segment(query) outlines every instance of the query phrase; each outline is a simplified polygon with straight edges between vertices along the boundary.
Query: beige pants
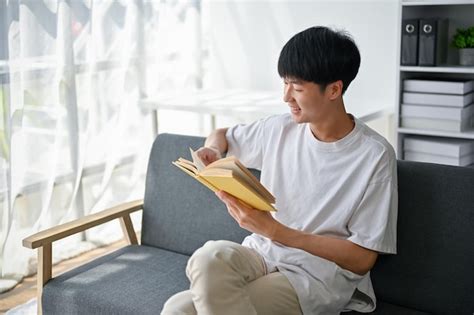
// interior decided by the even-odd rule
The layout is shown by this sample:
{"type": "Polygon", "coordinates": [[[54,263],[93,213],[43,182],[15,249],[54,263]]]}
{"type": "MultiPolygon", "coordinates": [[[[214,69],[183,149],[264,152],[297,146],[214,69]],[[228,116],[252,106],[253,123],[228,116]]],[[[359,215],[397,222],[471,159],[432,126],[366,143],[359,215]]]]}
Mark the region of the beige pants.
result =
{"type": "Polygon", "coordinates": [[[164,315],[174,314],[233,315],[270,314],[274,315],[281,314],[301,314],[298,298],[293,288],[285,276],[279,272],[273,272],[266,274],[266,269],[261,256],[255,251],[239,244],[228,241],[210,241],[195,252],[189,260],[186,270],[186,274],[191,284],[189,290],[178,293],[171,297],[165,304],[162,313],[164,315]]]}

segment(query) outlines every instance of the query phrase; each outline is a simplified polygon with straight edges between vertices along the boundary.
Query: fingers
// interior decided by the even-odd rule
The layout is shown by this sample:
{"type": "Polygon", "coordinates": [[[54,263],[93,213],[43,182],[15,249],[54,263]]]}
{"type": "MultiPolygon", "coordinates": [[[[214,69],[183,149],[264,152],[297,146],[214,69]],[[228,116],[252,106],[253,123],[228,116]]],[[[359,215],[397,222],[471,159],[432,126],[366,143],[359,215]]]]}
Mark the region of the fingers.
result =
{"type": "Polygon", "coordinates": [[[216,194],[227,206],[231,206],[236,207],[242,206],[235,197],[232,196],[223,191],[220,191],[216,192],[216,194]]]}
{"type": "Polygon", "coordinates": [[[225,203],[229,211],[232,211],[236,216],[240,217],[249,211],[253,210],[253,209],[231,195],[230,195],[223,191],[219,191],[215,193],[221,200],[221,201],[225,203]]]}
{"type": "Polygon", "coordinates": [[[218,191],[214,194],[216,194],[220,200],[226,204],[228,211],[231,216],[238,221],[239,216],[238,215],[238,209],[236,209],[235,205],[236,204],[232,202],[233,197],[232,197],[223,191],[218,191]]]}
{"type": "Polygon", "coordinates": [[[245,223],[244,225],[243,217],[245,217],[245,215],[242,211],[242,210],[229,203],[230,204],[226,204],[228,212],[239,225],[240,227],[245,228],[245,223]]]}
{"type": "Polygon", "coordinates": [[[235,207],[227,205],[228,212],[236,221],[240,223],[240,218],[238,210],[235,207]]]}
{"type": "Polygon", "coordinates": [[[213,148],[206,147],[202,147],[196,151],[197,154],[202,161],[207,165],[219,159],[220,159],[220,153],[216,150],[213,148]]]}

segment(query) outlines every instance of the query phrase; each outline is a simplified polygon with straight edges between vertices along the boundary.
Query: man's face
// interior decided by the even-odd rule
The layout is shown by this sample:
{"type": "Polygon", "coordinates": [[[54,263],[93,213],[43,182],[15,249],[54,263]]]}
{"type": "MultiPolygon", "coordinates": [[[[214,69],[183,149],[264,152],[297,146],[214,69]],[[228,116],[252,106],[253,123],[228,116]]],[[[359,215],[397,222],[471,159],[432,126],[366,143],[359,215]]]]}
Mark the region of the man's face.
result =
{"type": "Polygon", "coordinates": [[[322,92],[319,85],[314,83],[291,78],[284,78],[284,100],[290,107],[291,114],[294,121],[298,123],[313,122],[319,121],[322,116],[323,118],[329,101],[326,91],[322,92]]]}

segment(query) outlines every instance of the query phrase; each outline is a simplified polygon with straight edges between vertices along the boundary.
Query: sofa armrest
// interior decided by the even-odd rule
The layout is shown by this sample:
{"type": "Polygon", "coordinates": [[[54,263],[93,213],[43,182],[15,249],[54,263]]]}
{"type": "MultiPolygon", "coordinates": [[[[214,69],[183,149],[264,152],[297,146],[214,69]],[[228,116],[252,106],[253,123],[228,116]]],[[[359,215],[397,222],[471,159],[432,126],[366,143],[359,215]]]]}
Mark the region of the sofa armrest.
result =
{"type": "Polygon", "coordinates": [[[138,201],[127,202],[100,212],[83,217],[79,219],[44,230],[23,239],[23,246],[32,249],[38,248],[37,284],[38,308],[38,314],[42,314],[42,296],[43,286],[52,278],[52,242],[83,231],[93,227],[118,218],[120,219],[123,232],[129,244],[139,244],[130,217],[130,213],[143,209],[143,200],[136,200],[138,201]]]}
{"type": "Polygon", "coordinates": [[[23,246],[32,249],[44,246],[44,245],[77,233],[112,220],[118,218],[122,218],[122,227],[124,228],[129,240],[132,239],[132,243],[136,243],[136,237],[130,236],[130,231],[133,231],[133,227],[130,220],[129,214],[142,209],[143,205],[143,200],[136,200],[138,201],[127,202],[100,212],[85,216],[76,220],[47,229],[32,235],[23,240],[23,246]]]}

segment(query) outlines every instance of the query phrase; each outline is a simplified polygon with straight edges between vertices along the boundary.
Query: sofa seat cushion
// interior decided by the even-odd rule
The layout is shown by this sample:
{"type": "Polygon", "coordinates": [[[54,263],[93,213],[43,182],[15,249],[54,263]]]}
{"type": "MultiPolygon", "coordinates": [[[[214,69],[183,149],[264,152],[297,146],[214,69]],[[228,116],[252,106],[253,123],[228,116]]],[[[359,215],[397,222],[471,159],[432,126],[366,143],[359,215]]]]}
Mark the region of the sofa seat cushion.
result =
{"type": "MultiPolygon", "coordinates": [[[[377,300],[377,306],[375,311],[368,314],[379,315],[398,315],[402,314],[407,315],[427,315],[431,313],[429,313],[424,312],[420,311],[393,304],[388,303],[383,301],[377,300]]],[[[344,315],[360,315],[364,313],[354,312],[355,311],[351,312],[347,312],[341,313],[344,315]]]]}
{"type": "Polygon", "coordinates": [[[148,246],[130,245],[63,274],[49,281],[43,289],[43,314],[159,314],[165,301],[175,293],[189,288],[189,283],[184,272],[188,258],[188,256],[148,246]]]}

